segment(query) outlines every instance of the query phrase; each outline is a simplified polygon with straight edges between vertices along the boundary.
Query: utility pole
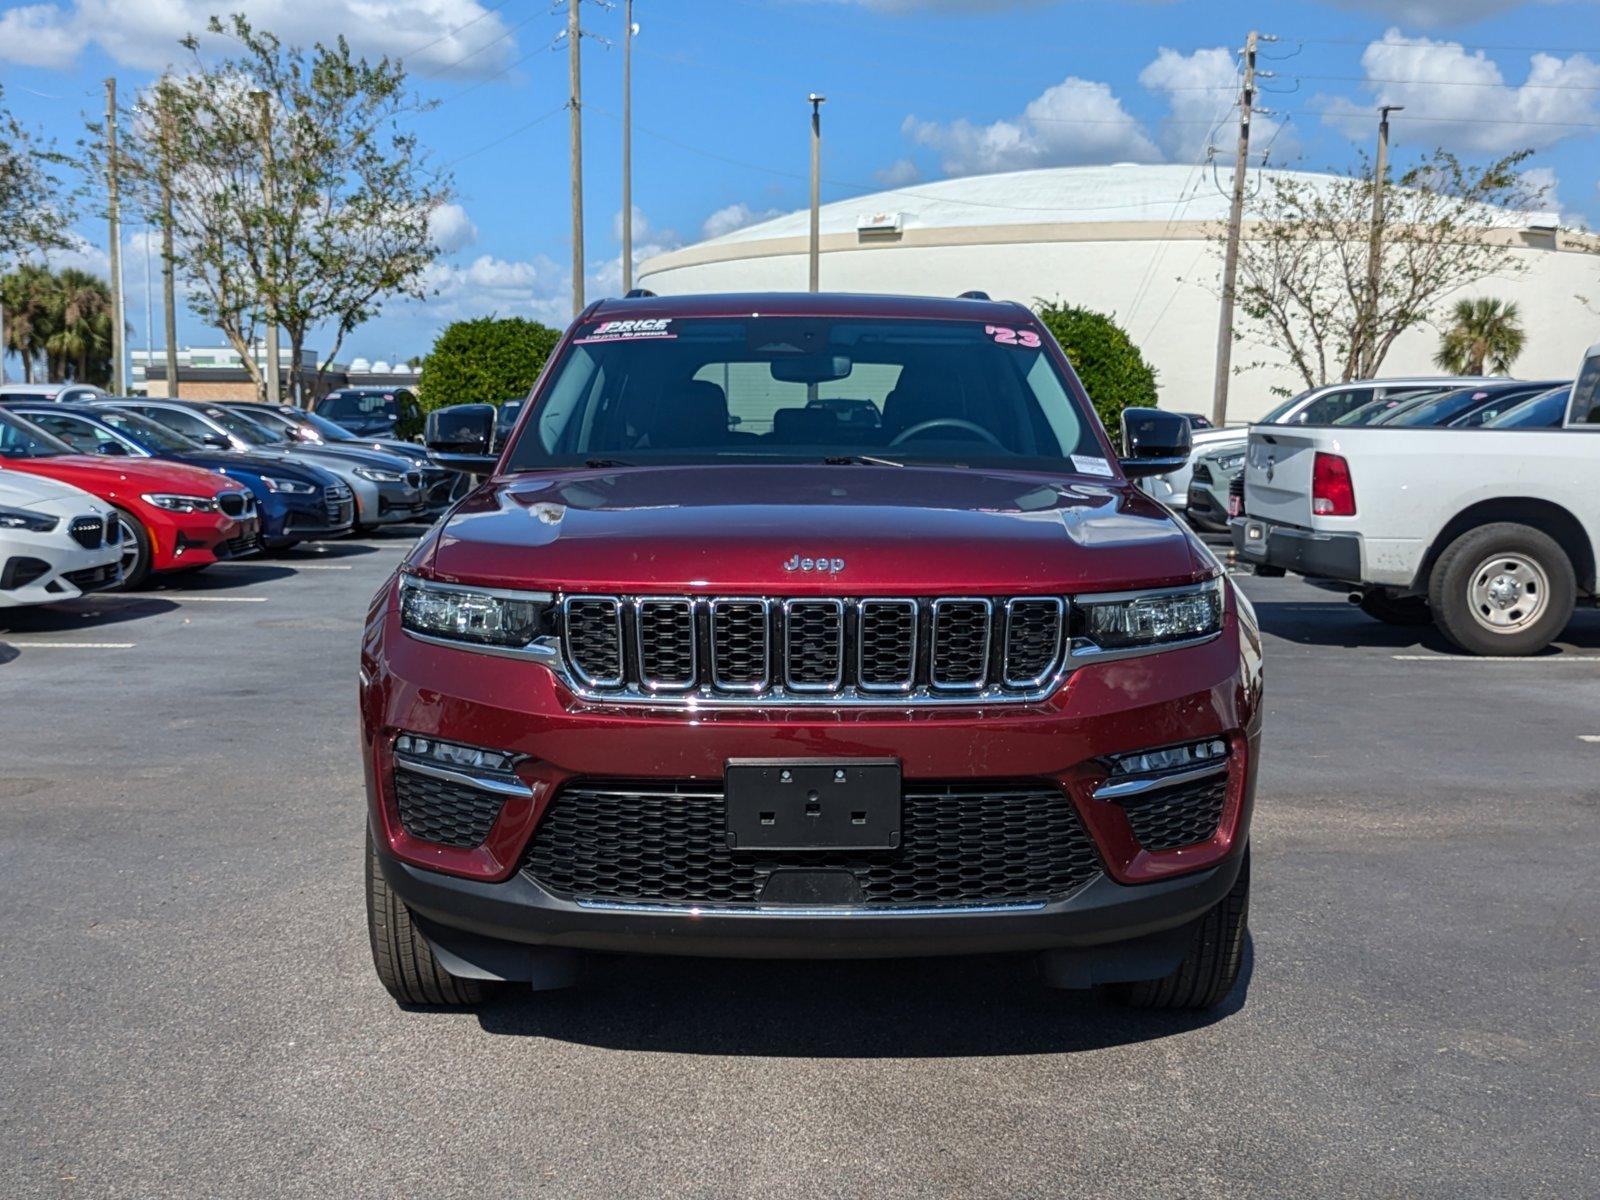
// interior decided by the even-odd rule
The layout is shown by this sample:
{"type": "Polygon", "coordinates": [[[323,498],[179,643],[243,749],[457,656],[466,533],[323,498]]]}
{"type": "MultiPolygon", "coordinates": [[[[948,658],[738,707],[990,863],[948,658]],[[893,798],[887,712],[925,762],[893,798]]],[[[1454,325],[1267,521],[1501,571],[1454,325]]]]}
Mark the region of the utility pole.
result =
{"type": "MultiPolygon", "coordinates": [[[[585,307],[584,283],[584,262],[581,125],[580,0],[568,0],[568,17],[567,38],[569,43],[571,192],[572,216],[572,303],[574,317],[585,307]]],[[[625,226],[631,226],[631,211],[624,211],[625,226]]]]}
{"type": "Polygon", "coordinates": [[[1365,342],[1364,351],[1357,359],[1361,375],[1370,374],[1380,300],[1384,205],[1390,127],[1389,116],[1391,112],[1402,111],[1404,106],[1385,105],[1380,107],[1380,117],[1374,179],[1368,267],[1366,316],[1362,324],[1365,342]]]}
{"type": "Polygon", "coordinates": [[[812,107],[811,126],[810,222],[809,229],[809,292],[819,292],[820,276],[820,105],[825,102],[825,97],[812,92],[807,98],[812,107]]]}
{"type": "Polygon", "coordinates": [[[106,79],[107,146],[109,241],[109,267],[112,278],[113,310],[112,351],[113,355],[112,394],[121,395],[126,393],[124,369],[125,347],[125,314],[120,244],[119,171],[116,113],[116,82],[115,77],[106,79]]]}
{"type": "Polygon", "coordinates": [[[264,255],[269,285],[266,301],[265,358],[265,400],[273,405],[281,402],[281,392],[276,292],[280,280],[277,261],[276,204],[274,181],[274,158],[272,141],[271,98],[265,91],[256,91],[253,95],[259,114],[259,128],[260,150],[263,162],[263,190],[267,213],[267,242],[264,255]]]}
{"type": "Polygon", "coordinates": [[[174,275],[171,116],[166,92],[162,89],[158,94],[158,115],[161,143],[160,183],[162,212],[162,269],[167,389],[167,398],[178,398],[180,394],[178,375],[178,354],[176,340],[176,312],[174,275]]]}
{"type": "Polygon", "coordinates": [[[633,19],[633,0],[626,0],[623,52],[622,98],[622,289],[625,294],[633,288],[633,251],[631,153],[631,45],[635,30],[633,19]]]}
{"type": "Polygon", "coordinates": [[[1240,121],[1227,236],[1225,248],[1213,399],[1212,420],[1217,428],[1225,424],[1231,368],[1236,279],[1254,100],[1257,50],[1259,41],[1276,41],[1274,37],[1261,35],[1256,31],[1250,31],[1243,53],[1243,73],[1239,104],[1240,121]]]}
{"type": "Polygon", "coordinates": [[[145,341],[146,359],[144,372],[146,395],[148,395],[150,374],[153,363],[153,298],[151,265],[150,224],[147,216],[144,226],[144,286],[146,305],[145,341]]]}

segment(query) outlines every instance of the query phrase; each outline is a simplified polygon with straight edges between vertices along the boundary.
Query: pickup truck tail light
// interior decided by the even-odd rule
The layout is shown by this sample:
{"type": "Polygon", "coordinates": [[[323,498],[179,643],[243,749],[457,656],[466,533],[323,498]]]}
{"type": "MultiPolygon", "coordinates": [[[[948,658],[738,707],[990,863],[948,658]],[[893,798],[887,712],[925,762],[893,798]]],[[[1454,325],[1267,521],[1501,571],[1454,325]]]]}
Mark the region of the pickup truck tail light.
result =
{"type": "Polygon", "coordinates": [[[1355,497],[1348,462],[1341,456],[1318,452],[1314,457],[1312,484],[1312,513],[1317,516],[1354,516],[1356,512],[1355,497]]]}

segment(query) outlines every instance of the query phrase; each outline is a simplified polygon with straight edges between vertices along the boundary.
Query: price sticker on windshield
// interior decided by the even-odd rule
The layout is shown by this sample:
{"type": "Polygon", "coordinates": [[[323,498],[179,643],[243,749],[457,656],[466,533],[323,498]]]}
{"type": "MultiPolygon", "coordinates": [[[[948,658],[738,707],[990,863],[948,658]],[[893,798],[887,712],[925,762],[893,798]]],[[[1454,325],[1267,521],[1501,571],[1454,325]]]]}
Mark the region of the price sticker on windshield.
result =
{"type": "Polygon", "coordinates": [[[986,325],[985,332],[996,344],[1017,346],[1023,348],[1038,348],[1041,344],[1041,339],[1038,333],[1032,330],[986,325]]]}
{"type": "Polygon", "coordinates": [[[677,336],[671,330],[672,318],[610,320],[602,322],[584,337],[575,340],[575,344],[591,344],[603,342],[672,339],[677,336]]]}

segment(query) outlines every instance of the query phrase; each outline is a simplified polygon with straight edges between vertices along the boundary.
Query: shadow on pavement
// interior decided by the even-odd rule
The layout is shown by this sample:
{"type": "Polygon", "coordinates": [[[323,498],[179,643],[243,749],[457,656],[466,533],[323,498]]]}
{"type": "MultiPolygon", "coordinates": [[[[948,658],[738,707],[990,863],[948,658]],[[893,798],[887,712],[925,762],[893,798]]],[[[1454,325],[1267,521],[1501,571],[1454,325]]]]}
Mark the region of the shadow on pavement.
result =
{"type": "Polygon", "coordinates": [[[1042,986],[1029,956],[865,961],[769,961],[627,957],[595,959],[582,986],[563,992],[531,993],[513,986],[479,1010],[479,1022],[488,1033],[549,1038],[608,1049],[734,1056],[889,1058],[969,1057],[1074,1052],[1142,1042],[1195,1030],[1224,1019],[1244,1006],[1254,964],[1253,943],[1247,939],[1240,980],[1224,1005],[1207,1013],[1127,1010],[1087,993],[1055,991],[1042,986]]]}
{"type": "Polygon", "coordinates": [[[153,594],[116,592],[52,604],[0,610],[0,633],[33,634],[81,634],[172,611],[179,606],[174,602],[153,594]]]}
{"type": "MultiPolygon", "coordinates": [[[[1298,645],[1352,648],[1367,647],[1399,651],[1420,651],[1459,656],[1463,654],[1433,626],[1393,626],[1371,618],[1355,606],[1337,598],[1323,599],[1313,592],[1315,598],[1288,600],[1253,600],[1264,633],[1298,645]]],[[[1554,646],[1530,658],[1550,657],[1575,651],[1600,650],[1600,611],[1580,608],[1554,646]]]]}

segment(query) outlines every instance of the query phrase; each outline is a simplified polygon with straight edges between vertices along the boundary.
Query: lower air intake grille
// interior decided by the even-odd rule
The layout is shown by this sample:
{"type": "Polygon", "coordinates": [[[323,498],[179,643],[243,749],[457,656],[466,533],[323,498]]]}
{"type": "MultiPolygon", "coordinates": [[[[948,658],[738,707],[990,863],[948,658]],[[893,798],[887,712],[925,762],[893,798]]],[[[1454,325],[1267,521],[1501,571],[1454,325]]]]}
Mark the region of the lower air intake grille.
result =
{"type": "Polygon", "coordinates": [[[1159,851],[1176,849],[1208,841],[1216,834],[1227,792],[1227,775],[1214,777],[1123,799],[1122,803],[1135,838],[1146,850],[1159,851]]]}
{"type": "Polygon", "coordinates": [[[724,797],[717,785],[584,781],[564,786],[535,831],[522,869],[543,887],[562,896],[591,901],[680,905],[757,906],[769,875],[780,868],[844,869],[856,876],[864,909],[1045,901],[1066,895],[1100,874],[1099,859],[1068,798],[1049,783],[909,784],[905,788],[901,848],[893,851],[735,854],[727,848],[724,797]]]}
{"type": "Polygon", "coordinates": [[[460,848],[480,846],[488,835],[503,806],[505,798],[479,789],[397,768],[394,773],[395,793],[402,827],[412,836],[436,844],[460,848]]]}

